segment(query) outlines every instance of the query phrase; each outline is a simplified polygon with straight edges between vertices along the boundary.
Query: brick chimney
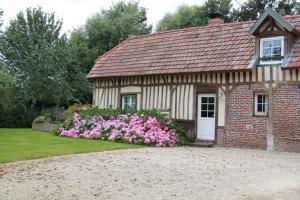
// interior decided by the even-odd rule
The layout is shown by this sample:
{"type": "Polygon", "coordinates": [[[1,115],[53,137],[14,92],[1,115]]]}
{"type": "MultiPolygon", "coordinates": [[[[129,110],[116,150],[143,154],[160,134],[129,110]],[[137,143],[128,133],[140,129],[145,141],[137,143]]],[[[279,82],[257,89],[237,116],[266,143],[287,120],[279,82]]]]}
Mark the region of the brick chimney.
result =
{"type": "Polygon", "coordinates": [[[224,24],[224,20],[218,17],[219,18],[211,18],[213,19],[209,18],[208,23],[209,26],[216,25],[224,24]]]}
{"type": "Polygon", "coordinates": [[[224,24],[224,20],[220,18],[221,16],[221,15],[218,11],[216,12],[212,11],[212,9],[210,8],[208,8],[208,24],[209,26],[216,25],[224,24]]]}

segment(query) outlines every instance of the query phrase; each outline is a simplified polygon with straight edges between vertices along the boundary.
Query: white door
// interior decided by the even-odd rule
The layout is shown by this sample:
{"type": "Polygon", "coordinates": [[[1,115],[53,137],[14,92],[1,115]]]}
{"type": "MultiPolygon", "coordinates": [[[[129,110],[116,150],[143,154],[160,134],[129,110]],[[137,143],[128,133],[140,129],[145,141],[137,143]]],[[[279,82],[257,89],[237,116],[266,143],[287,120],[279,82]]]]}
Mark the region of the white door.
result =
{"type": "Polygon", "coordinates": [[[204,140],[215,140],[215,122],[216,102],[216,94],[209,93],[207,94],[198,94],[198,110],[197,135],[197,139],[204,140]]]}

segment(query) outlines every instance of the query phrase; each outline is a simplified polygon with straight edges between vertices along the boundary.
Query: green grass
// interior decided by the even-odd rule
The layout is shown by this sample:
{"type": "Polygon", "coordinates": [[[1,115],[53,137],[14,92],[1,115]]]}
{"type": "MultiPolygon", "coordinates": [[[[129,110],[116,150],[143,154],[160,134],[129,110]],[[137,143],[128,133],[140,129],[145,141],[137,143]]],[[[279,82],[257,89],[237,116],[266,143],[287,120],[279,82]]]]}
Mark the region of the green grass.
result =
{"type": "Polygon", "coordinates": [[[10,129],[0,128],[0,163],[12,162],[13,161],[31,159],[53,156],[66,154],[70,154],[92,152],[96,152],[119,149],[140,148],[144,146],[138,145],[128,144],[97,140],[79,139],[75,139],[63,137],[56,136],[52,133],[33,131],[30,129],[10,129]]]}

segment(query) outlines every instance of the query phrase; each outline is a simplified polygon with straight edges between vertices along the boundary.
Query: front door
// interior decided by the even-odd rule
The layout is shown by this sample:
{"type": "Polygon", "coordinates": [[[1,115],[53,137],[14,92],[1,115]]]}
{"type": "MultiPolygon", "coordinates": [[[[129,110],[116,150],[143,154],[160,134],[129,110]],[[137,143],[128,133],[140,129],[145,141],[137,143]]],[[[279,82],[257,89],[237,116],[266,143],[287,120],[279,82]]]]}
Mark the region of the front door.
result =
{"type": "Polygon", "coordinates": [[[212,141],[215,140],[215,122],[216,102],[216,94],[210,93],[206,93],[208,94],[198,94],[198,106],[197,135],[197,139],[204,140],[208,140],[212,141]]]}

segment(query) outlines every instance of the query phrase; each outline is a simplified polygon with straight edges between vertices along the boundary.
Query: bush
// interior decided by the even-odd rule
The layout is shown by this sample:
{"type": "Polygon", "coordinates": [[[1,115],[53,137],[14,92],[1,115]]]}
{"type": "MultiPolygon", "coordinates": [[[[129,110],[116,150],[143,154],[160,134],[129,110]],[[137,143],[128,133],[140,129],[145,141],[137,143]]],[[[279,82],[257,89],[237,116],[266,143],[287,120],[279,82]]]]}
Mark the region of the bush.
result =
{"type": "Polygon", "coordinates": [[[76,138],[88,138],[108,140],[117,141],[121,141],[130,143],[145,144],[159,146],[173,146],[186,144],[186,139],[183,130],[170,120],[166,119],[166,115],[162,114],[155,110],[144,110],[136,112],[129,110],[114,109],[108,108],[109,109],[89,108],[90,109],[83,110],[74,114],[73,118],[67,118],[63,125],[63,129],[60,129],[58,133],[61,136],[66,136],[76,138]]]}
{"type": "Polygon", "coordinates": [[[32,122],[40,113],[40,111],[38,109],[34,108],[26,108],[23,106],[14,105],[14,106],[11,110],[5,111],[1,111],[0,114],[0,128],[27,128],[31,127],[32,123],[32,122]]]}
{"type": "Polygon", "coordinates": [[[74,113],[76,112],[88,110],[92,110],[93,109],[90,104],[83,104],[85,105],[79,104],[72,104],[74,105],[67,107],[69,108],[65,110],[63,114],[64,115],[64,119],[72,118],[74,113]]]}
{"type": "Polygon", "coordinates": [[[50,123],[52,121],[51,118],[44,116],[39,116],[33,120],[33,123],[47,123],[45,122],[50,123]]]}

